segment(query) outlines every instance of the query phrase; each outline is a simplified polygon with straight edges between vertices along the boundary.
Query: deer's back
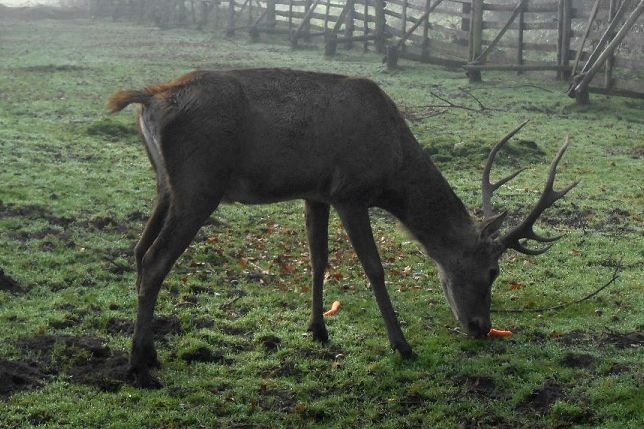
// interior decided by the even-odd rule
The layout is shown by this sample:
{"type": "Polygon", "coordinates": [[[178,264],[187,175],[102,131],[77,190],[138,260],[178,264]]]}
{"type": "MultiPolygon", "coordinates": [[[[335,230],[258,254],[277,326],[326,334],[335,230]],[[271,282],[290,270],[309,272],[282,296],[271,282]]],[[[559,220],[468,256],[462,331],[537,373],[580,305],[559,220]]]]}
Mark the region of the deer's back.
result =
{"type": "Polygon", "coordinates": [[[408,145],[416,143],[392,101],[370,80],[343,76],[281,69],[255,69],[217,72],[196,72],[197,78],[186,85],[169,90],[159,103],[171,106],[151,106],[143,117],[166,115],[160,140],[166,163],[176,162],[191,153],[197,166],[192,172],[201,170],[219,174],[226,183],[226,199],[249,203],[258,203],[297,198],[307,198],[331,201],[335,199],[360,197],[371,198],[370,193],[379,193],[400,169],[408,145]]]}

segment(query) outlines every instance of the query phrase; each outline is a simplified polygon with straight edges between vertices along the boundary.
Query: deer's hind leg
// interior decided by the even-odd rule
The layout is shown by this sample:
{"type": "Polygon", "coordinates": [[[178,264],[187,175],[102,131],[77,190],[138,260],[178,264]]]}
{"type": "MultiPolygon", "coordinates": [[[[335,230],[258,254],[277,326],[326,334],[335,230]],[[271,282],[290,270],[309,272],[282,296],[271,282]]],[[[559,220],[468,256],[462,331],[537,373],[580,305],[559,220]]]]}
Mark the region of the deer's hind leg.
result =
{"type": "Polygon", "coordinates": [[[143,231],[142,235],[135,247],[134,253],[137,270],[136,289],[138,295],[140,287],[142,272],[142,261],[147,251],[157,237],[165,222],[168,212],[170,204],[170,196],[168,191],[159,185],[157,192],[157,198],[155,205],[143,231]]]}
{"type": "Polygon", "coordinates": [[[309,246],[312,271],[312,312],[310,322],[308,327],[308,331],[312,332],[313,338],[318,341],[324,342],[328,340],[328,335],[323,316],[323,287],[325,271],[328,265],[328,231],[329,205],[322,203],[311,201],[305,201],[306,230],[309,246]]]}
{"type": "MultiPolygon", "coordinates": [[[[149,367],[157,362],[153,339],[152,325],[154,309],[160,288],[164,279],[176,261],[188,246],[206,219],[217,207],[223,193],[216,191],[217,186],[212,184],[206,188],[190,183],[174,186],[169,194],[169,202],[162,226],[142,258],[140,267],[140,283],[138,287],[137,312],[130,362],[130,373],[135,377],[135,384],[141,387],[152,388],[159,387],[160,383],[150,374],[149,367]]],[[[150,226],[150,236],[143,234],[146,240],[150,239],[155,225],[150,226]]],[[[156,208],[154,215],[158,214],[156,208]]]]}

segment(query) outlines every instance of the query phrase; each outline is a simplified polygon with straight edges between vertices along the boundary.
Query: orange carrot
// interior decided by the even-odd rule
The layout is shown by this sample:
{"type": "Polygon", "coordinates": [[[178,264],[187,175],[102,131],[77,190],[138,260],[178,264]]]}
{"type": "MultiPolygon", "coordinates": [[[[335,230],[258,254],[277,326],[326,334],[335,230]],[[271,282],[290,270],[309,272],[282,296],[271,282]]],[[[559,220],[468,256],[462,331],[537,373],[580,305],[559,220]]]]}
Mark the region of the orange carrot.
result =
{"type": "Polygon", "coordinates": [[[339,301],[334,301],[330,309],[324,313],[324,316],[331,316],[337,313],[339,310],[341,306],[341,302],[339,301]]]}
{"type": "Polygon", "coordinates": [[[491,328],[487,335],[491,337],[505,337],[510,336],[512,335],[512,331],[493,328],[491,328]]]}

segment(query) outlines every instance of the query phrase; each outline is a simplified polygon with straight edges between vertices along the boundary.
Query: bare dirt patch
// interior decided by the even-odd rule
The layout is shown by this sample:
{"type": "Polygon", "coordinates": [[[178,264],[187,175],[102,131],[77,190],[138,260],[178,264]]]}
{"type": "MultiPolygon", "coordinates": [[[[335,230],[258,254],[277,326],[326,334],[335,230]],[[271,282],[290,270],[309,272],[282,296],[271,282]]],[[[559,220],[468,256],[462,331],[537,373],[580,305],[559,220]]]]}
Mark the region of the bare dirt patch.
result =
{"type": "Polygon", "coordinates": [[[5,204],[0,200],[0,219],[11,217],[22,217],[35,220],[38,219],[46,220],[50,224],[65,227],[73,222],[73,218],[54,216],[48,208],[41,205],[31,204],[22,206],[9,203],[5,204]]]}
{"type": "Polygon", "coordinates": [[[550,407],[559,399],[563,397],[564,393],[564,387],[560,384],[552,380],[548,380],[541,386],[532,391],[517,407],[521,410],[530,410],[540,415],[546,414],[550,407]]]}
{"type": "MultiPolygon", "coordinates": [[[[184,330],[179,319],[175,315],[163,316],[155,317],[153,321],[152,328],[155,339],[163,341],[167,339],[168,336],[182,334],[184,330]]],[[[107,323],[106,329],[108,334],[117,335],[132,335],[134,331],[134,321],[130,319],[118,318],[110,318],[107,323]]]]}
{"type": "Polygon", "coordinates": [[[625,333],[611,332],[605,333],[601,341],[601,345],[611,345],[623,349],[623,348],[638,347],[644,345],[644,333],[635,331],[633,332],[625,333]]]}
{"type": "Polygon", "coordinates": [[[129,225],[123,222],[119,222],[118,220],[111,216],[98,216],[93,218],[86,221],[81,222],[80,226],[93,230],[104,231],[109,231],[121,233],[127,233],[129,230],[129,225]]]}
{"type": "Polygon", "coordinates": [[[500,398],[501,396],[497,389],[494,379],[491,377],[483,375],[483,376],[464,377],[460,377],[456,380],[456,384],[465,385],[467,390],[467,394],[492,399],[500,398]]]}
{"type": "Polygon", "coordinates": [[[5,398],[17,392],[33,390],[41,387],[50,375],[43,371],[41,367],[35,362],[30,362],[10,361],[0,358],[0,398],[5,398]]]}
{"type": "Polygon", "coordinates": [[[604,348],[607,347],[613,347],[621,349],[635,347],[639,347],[644,345],[644,334],[640,331],[627,332],[623,333],[617,332],[608,332],[593,334],[580,331],[570,331],[572,332],[559,334],[552,336],[558,341],[567,346],[588,346],[604,348]]]}
{"type": "Polygon", "coordinates": [[[38,363],[45,368],[52,374],[64,374],[71,382],[93,386],[103,391],[116,391],[128,381],[128,361],[127,354],[122,351],[112,351],[105,343],[103,339],[89,336],[68,336],[44,335],[20,339],[17,344],[21,349],[34,355],[38,363]]]}
{"type": "Polygon", "coordinates": [[[543,214],[541,218],[543,223],[553,226],[559,226],[563,225],[571,228],[582,229],[588,228],[590,221],[596,214],[594,210],[588,209],[581,209],[571,205],[571,207],[562,207],[543,214]]]}
{"type": "Polygon", "coordinates": [[[284,357],[278,365],[270,366],[261,371],[261,375],[265,377],[297,377],[301,375],[302,371],[296,361],[289,357],[284,357]]]}
{"type": "Polygon", "coordinates": [[[398,403],[403,409],[411,409],[415,408],[424,407],[430,404],[435,401],[433,399],[419,392],[410,392],[400,397],[398,403]]]}
{"type": "Polygon", "coordinates": [[[283,411],[289,411],[293,409],[297,403],[295,398],[295,394],[290,390],[278,388],[265,388],[260,385],[260,399],[257,405],[265,410],[283,411]]]}
{"type": "Polygon", "coordinates": [[[0,270],[0,291],[5,291],[14,294],[19,294],[25,292],[25,289],[15,280],[9,276],[5,274],[1,267],[0,270]]]}
{"type": "Polygon", "coordinates": [[[483,416],[478,417],[474,417],[461,423],[458,428],[469,429],[493,428],[502,429],[509,429],[514,428],[517,426],[510,423],[502,416],[491,413],[483,416]]]}
{"type": "Polygon", "coordinates": [[[49,326],[55,329],[64,329],[72,327],[77,326],[81,323],[83,319],[82,315],[78,314],[67,314],[63,319],[53,320],[49,321],[49,326]]]}
{"type": "Polygon", "coordinates": [[[190,364],[194,362],[204,362],[208,363],[215,362],[223,364],[228,364],[232,363],[232,359],[227,359],[222,352],[214,350],[204,346],[202,346],[193,350],[187,351],[182,352],[179,357],[186,362],[190,364]]]}
{"type": "Polygon", "coordinates": [[[34,239],[40,240],[50,236],[57,236],[66,235],[68,238],[69,234],[66,234],[59,230],[49,227],[44,228],[44,229],[36,231],[10,231],[6,234],[10,239],[24,243],[30,241],[34,239]]]}
{"type": "Polygon", "coordinates": [[[259,341],[267,353],[272,353],[278,350],[282,341],[279,337],[272,335],[267,335],[259,338],[259,341]]]}
{"type": "Polygon", "coordinates": [[[209,318],[197,318],[192,321],[193,326],[197,329],[207,329],[212,328],[215,326],[215,322],[213,319],[209,318]]]}
{"type": "Polygon", "coordinates": [[[595,358],[591,355],[583,353],[579,353],[569,352],[563,358],[561,362],[564,366],[571,368],[587,368],[593,366],[595,362],[595,358]]]}

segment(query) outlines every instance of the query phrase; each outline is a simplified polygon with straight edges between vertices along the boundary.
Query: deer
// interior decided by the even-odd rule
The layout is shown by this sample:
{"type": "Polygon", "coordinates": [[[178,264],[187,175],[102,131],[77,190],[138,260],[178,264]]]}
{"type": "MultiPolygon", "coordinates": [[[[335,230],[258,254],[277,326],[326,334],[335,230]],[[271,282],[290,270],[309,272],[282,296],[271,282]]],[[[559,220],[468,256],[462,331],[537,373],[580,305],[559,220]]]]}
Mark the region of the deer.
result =
{"type": "Polygon", "coordinates": [[[538,236],[532,227],[543,212],[577,185],[575,181],[557,192],[553,187],[558,164],[569,144],[568,138],[553,160],[542,196],[522,222],[500,234],[507,212],[496,213],[491,201],[495,191],[523,170],[492,183],[489,176],[496,154],[527,122],[520,124],[493,147],[486,162],[481,183],[484,221],[476,221],[412,133],[396,105],[375,82],[365,78],[315,72],[268,68],[212,71],[196,70],[169,82],[139,90],[118,90],[107,101],[107,110],[114,114],[130,104],[139,104],[137,122],[144,146],[156,176],[156,202],[135,250],[137,311],[128,370],[137,386],[154,389],[162,384],[150,371],[160,366],[153,340],[152,325],[154,309],[162,282],[203,224],[221,203],[266,204],[289,200],[304,200],[305,221],[312,275],[312,302],[308,330],[316,341],[327,342],[328,334],[323,315],[323,282],[328,263],[328,225],[331,205],[336,211],[369,282],[384,321],[390,345],[404,360],[416,356],[403,333],[385,285],[385,275],[371,227],[369,209],[376,206],[396,217],[426,251],[437,267],[439,280],[454,317],[468,335],[484,338],[490,329],[491,286],[499,274],[499,259],[508,248],[531,256],[546,252],[559,237],[538,236]],[[527,247],[526,240],[546,243],[539,248],[527,247]]]}

